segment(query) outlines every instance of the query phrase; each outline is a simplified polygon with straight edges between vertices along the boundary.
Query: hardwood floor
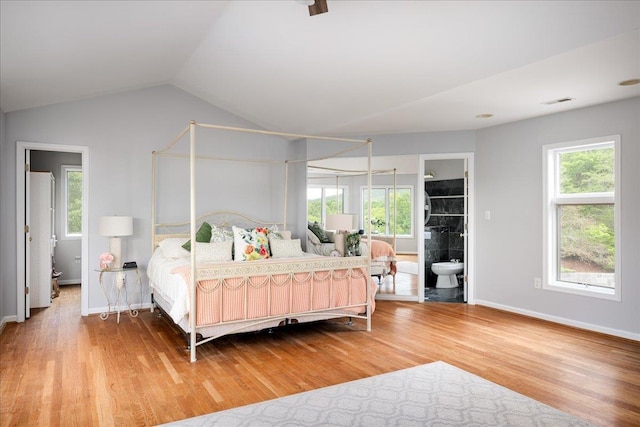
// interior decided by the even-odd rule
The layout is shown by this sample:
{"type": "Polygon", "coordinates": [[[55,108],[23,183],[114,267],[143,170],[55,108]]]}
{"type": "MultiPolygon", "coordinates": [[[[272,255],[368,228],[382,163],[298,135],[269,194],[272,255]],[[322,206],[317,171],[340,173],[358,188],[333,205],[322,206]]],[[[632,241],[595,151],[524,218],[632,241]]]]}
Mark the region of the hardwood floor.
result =
{"type": "Polygon", "coordinates": [[[30,320],[22,324],[8,323],[0,337],[0,425],[150,425],[168,422],[440,360],[598,425],[607,426],[640,426],[640,343],[558,325],[484,307],[459,304],[378,301],[371,332],[363,331],[361,322],[350,328],[339,320],[277,329],[272,333],[256,333],[227,337],[200,347],[198,362],[191,364],[182,339],[165,321],[146,311],[137,318],[123,316],[118,326],[113,316],[104,322],[96,316],[81,318],[79,308],[79,288],[64,286],[50,308],[35,311],[30,320]]]}

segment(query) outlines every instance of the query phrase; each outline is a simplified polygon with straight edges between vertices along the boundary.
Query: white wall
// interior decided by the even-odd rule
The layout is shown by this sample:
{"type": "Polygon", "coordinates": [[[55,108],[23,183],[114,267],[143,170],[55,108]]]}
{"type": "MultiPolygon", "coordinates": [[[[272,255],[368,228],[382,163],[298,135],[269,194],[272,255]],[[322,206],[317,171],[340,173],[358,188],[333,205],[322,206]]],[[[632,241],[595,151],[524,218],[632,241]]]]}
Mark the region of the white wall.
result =
{"type": "MultiPolygon", "coordinates": [[[[640,337],[640,195],[638,190],[640,151],[640,97],[629,100],[562,113],[477,131],[374,135],[373,155],[384,155],[476,152],[476,297],[480,302],[624,335],[640,337]],[[541,148],[544,144],[611,134],[622,134],[622,302],[615,302],[533,289],[533,278],[542,275],[542,195],[541,148]],[[484,210],[491,210],[491,221],[484,220],[484,210]]],[[[161,86],[148,89],[0,115],[0,208],[0,272],[0,315],[3,319],[16,314],[15,169],[15,141],[41,142],[89,147],[90,185],[89,264],[97,266],[97,257],[109,245],[106,237],[97,236],[97,216],[112,214],[133,215],[135,235],[126,239],[124,251],[144,267],[150,255],[150,184],[151,151],[163,147],[179,133],[191,119],[201,122],[246,126],[250,124],[172,86],[161,86]]],[[[270,144],[259,146],[230,134],[223,142],[223,152],[260,154],[280,151],[270,144]]],[[[335,151],[329,144],[308,144],[292,145],[298,158],[313,157],[324,150],[335,151]]],[[[291,171],[297,188],[290,196],[303,206],[306,199],[298,194],[304,190],[306,167],[291,171]]],[[[90,273],[89,309],[105,306],[95,275],[90,273]]],[[[304,209],[293,210],[294,230],[302,236],[305,228],[304,209]]],[[[271,214],[281,210],[279,201],[265,208],[271,214]]],[[[226,186],[229,177],[209,184],[213,188],[226,186]]],[[[230,194],[234,201],[247,199],[246,194],[230,194]]],[[[276,174],[269,178],[271,183],[280,182],[276,174]]],[[[256,182],[256,188],[263,189],[263,182],[256,182]]]]}
{"type": "Polygon", "coordinates": [[[478,302],[620,335],[640,339],[640,229],[640,97],[543,117],[477,131],[476,148],[476,215],[477,221],[476,270],[477,298],[478,302]],[[542,146],[546,144],[603,136],[621,134],[621,251],[621,289],[622,301],[618,302],[533,288],[534,277],[542,277],[542,146]],[[491,211],[491,220],[484,220],[485,210],[491,211]]]}
{"type": "MultiPolygon", "coordinates": [[[[174,87],[169,85],[10,113],[5,114],[6,134],[0,150],[0,180],[2,184],[2,217],[0,228],[3,244],[1,288],[3,317],[16,315],[16,241],[15,230],[16,182],[15,159],[16,141],[36,142],[89,147],[89,269],[89,311],[94,312],[103,308],[106,304],[98,282],[98,256],[108,248],[108,238],[97,235],[97,217],[104,215],[130,215],[134,217],[134,235],[123,239],[123,250],[128,260],[135,260],[144,268],[150,256],[151,177],[151,152],[166,146],[186,127],[191,119],[199,122],[251,127],[255,126],[174,87]]],[[[253,158],[266,154],[278,154],[289,149],[290,143],[286,142],[279,148],[270,143],[258,145],[239,134],[228,134],[217,140],[214,151],[242,153],[253,158]]],[[[282,186],[273,198],[267,195],[249,198],[242,192],[225,196],[252,206],[255,211],[269,216],[275,211],[281,214],[282,186]]],[[[236,169],[219,180],[207,182],[209,192],[225,186],[238,175],[236,169]]],[[[228,204],[213,196],[207,200],[212,208],[227,208],[228,204]]],[[[265,189],[268,185],[261,179],[253,181],[253,188],[265,189]]],[[[203,136],[209,130],[197,130],[203,142],[213,138],[203,136]]],[[[175,206],[182,212],[188,213],[188,206],[175,206]]],[[[146,279],[144,297],[149,302],[146,279]]],[[[269,184],[281,178],[269,176],[269,184]]]]}

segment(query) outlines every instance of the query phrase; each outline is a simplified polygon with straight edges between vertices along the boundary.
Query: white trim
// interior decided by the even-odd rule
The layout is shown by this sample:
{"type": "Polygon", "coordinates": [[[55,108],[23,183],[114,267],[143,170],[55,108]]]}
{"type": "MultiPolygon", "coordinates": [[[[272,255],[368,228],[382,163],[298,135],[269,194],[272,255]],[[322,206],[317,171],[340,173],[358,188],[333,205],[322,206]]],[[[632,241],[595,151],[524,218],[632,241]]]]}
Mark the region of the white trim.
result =
{"type": "MultiPolygon", "coordinates": [[[[475,295],[475,157],[473,152],[462,152],[458,153],[426,154],[419,155],[419,164],[417,181],[424,189],[424,162],[430,160],[443,160],[454,159],[467,160],[468,182],[468,208],[467,229],[466,233],[467,241],[467,259],[464,260],[466,269],[467,281],[467,304],[473,305],[476,304],[475,295]]],[[[424,209],[420,208],[416,224],[417,237],[421,242],[418,247],[419,260],[424,260],[424,241],[418,237],[423,235],[424,223],[424,209]]],[[[419,262],[419,287],[418,291],[419,301],[424,303],[424,290],[425,269],[424,262],[419,262]]],[[[417,200],[418,206],[424,207],[424,191],[419,191],[417,200]]]]}
{"type": "Polygon", "coordinates": [[[89,273],[88,262],[89,244],[88,240],[89,182],[89,148],[85,146],[79,146],[16,141],[16,214],[17,276],[17,289],[16,322],[25,322],[25,302],[24,298],[25,276],[25,260],[23,255],[25,251],[23,223],[25,208],[25,187],[24,156],[25,150],[31,150],[65,152],[81,153],[82,157],[83,185],[82,251],[81,255],[83,262],[81,268],[81,315],[86,317],[89,313],[88,305],[89,299],[89,273]]]}
{"type": "Polygon", "coordinates": [[[520,308],[504,305],[483,300],[476,300],[477,305],[489,307],[539,319],[544,320],[563,325],[591,331],[628,339],[636,341],[640,341],[640,334],[622,330],[604,327],[599,325],[583,322],[573,320],[562,317],[550,315],[534,311],[521,309],[520,308]]]}
{"type": "Polygon", "coordinates": [[[557,143],[547,144],[542,147],[542,153],[543,199],[542,203],[543,229],[542,255],[543,259],[543,278],[542,289],[616,301],[621,301],[621,244],[622,236],[620,226],[621,201],[620,156],[620,135],[610,135],[595,138],[557,143]],[[590,287],[558,280],[557,265],[558,250],[556,240],[558,225],[554,207],[559,204],[614,204],[615,264],[615,289],[603,289],[596,287],[590,287]],[[558,184],[559,166],[556,160],[557,154],[581,151],[588,149],[599,149],[609,147],[614,147],[614,178],[615,188],[613,192],[568,194],[557,195],[559,191],[558,184]]]}
{"type": "Polygon", "coordinates": [[[17,322],[17,319],[15,315],[11,315],[13,316],[6,316],[0,320],[0,334],[2,334],[7,323],[12,322],[17,322]]]}

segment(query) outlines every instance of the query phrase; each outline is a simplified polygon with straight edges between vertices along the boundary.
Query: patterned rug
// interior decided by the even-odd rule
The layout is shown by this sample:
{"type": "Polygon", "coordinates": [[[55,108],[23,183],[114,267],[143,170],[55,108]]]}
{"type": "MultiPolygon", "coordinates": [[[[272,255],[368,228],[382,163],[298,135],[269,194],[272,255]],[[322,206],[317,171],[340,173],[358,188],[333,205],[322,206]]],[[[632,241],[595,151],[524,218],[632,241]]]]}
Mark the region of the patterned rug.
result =
{"type": "Polygon", "coordinates": [[[165,425],[172,426],[342,426],[486,426],[589,426],[586,422],[443,362],[436,362],[428,364],[280,398],[188,419],[165,425]]]}

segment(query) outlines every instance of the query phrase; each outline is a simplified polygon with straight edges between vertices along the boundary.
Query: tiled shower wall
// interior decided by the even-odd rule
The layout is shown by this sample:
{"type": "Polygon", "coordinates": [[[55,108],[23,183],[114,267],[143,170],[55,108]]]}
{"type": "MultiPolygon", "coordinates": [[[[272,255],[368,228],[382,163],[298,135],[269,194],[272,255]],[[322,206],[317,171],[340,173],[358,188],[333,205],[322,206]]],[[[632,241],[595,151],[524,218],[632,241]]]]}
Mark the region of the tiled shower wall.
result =
{"type": "Polygon", "coordinates": [[[425,227],[425,232],[430,232],[431,238],[425,238],[424,242],[425,248],[425,256],[426,286],[435,286],[437,276],[431,271],[431,264],[435,262],[448,261],[452,259],[459,259],[464,262],[464,240],[461,235],[464,229],[464,179],[453,179],[451,180],[425,181],[425,190],[431,198],[431,216],[425,227]]]}

